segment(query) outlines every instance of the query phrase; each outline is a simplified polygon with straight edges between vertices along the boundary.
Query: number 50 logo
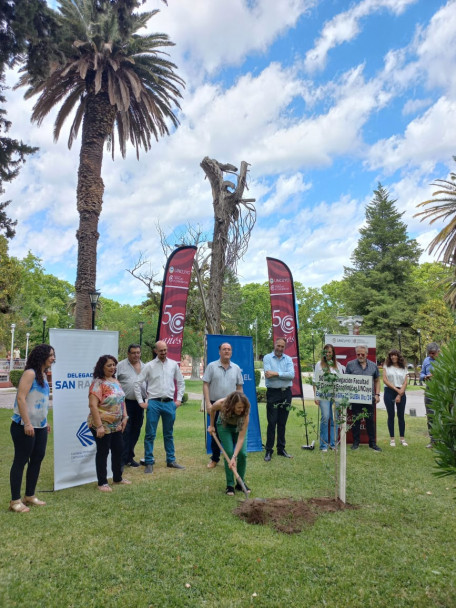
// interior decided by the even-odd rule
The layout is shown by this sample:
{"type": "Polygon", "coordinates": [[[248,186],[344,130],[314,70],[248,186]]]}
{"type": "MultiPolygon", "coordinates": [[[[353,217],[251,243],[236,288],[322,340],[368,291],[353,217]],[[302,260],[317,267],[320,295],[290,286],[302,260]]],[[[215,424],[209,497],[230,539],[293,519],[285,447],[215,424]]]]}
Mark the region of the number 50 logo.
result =
{"type": "Polygon", "coordinates": [[[165,309],[171,309],[173,305],[166,305],[163,315],[162,324],[165,325],[169,325],[170,331],[175,334],[181,333],[183,329],[184,325],[184,315],[181,313],[177,313],[173,316],[170,311],[165,309]]]}
{"type": "Polygon", "coordinates": [[[273,326],[274,328],[278,327],[286,334],[290,333],[294,331],[294,320],[292,315],[286,315],[282,318],[280,315],[280,309],[275,309],[277,310],[273,310],[273,316],[272,314],[273,322],[273,326]]]}

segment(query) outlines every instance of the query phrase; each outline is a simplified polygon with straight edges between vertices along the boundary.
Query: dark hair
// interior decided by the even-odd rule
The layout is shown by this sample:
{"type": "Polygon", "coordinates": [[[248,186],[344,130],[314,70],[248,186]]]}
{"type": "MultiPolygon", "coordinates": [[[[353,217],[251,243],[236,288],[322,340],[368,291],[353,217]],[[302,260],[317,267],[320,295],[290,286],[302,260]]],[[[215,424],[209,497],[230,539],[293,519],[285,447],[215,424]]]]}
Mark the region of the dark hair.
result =
{"type": "Polygon", "coordinates": [[[329,343],[328,343],[324,345],[320,362],[323,369],[329,366],[327,364],[328,360],[326,356],[325,351],[328,347],[332,349],[333,357],[329,360],[333,362],[334,366],[336,366],[336,356],[335,349],[333,345],[329,343]]]}
{"type": "Polygon", "coordinates": [[[407,368],[406,367],[406,363],[404,357],[400,351],[396,349],[391,349],[388,353],[385,362],[386,367],[389,367],[393,365],[391,357],[392,355],[396,355],[398,358],[398,366],[403,369],[407,368]]]}
{"type": "Polygon", "coordinates": [[[132,349],[134,349],[139,348],[141,351],[141,346],[142,345],[133,343],[129,345],[128,348],[127,352],[130,353],[132,349]]]}
{"type": "MultiPolygon", "coordinates": [[[[118,362],[117,359],[111,355],[102,355],[98,360],[95,366],[93,374],[93,379],[103,379],[105,376],[104,371],[104,367],[108,360],[113,360],[117,366],[118,362]]],[[[115,373],[114,376],[115,378],[115,373]]]]}
{"type": "Polygon", "coordinates": [[[243,413],[239,416],[245,416],[249,413],[250,409],[250,403],[248,399],[245,394],[239,391],[234,391],[226,397],[222,406],[225,415],[229,418],[236,415],[234,411],[235,405],[239,402],[243,403],[244,408],[243,413]]]}
{"type": "Polygon", "coordinates": [[[218,348],[219,352],[221,349],[221,348],[224,344],[228,344],[230,347],[231,349],[232,347],[230,343],[225,341],[225,342],[220,343],[219,347],[218,348]]]}
{"type": "Polygon", "coordinates": [[[40,344],[35,346],[28,356],[25,367],[25,370],[31,369],[34,370],[37,383],[44,388],[44,376],[42,368],[48,358],[51,354],[51,352],[55,352],[54,348],[48,344],[40,344]]]}

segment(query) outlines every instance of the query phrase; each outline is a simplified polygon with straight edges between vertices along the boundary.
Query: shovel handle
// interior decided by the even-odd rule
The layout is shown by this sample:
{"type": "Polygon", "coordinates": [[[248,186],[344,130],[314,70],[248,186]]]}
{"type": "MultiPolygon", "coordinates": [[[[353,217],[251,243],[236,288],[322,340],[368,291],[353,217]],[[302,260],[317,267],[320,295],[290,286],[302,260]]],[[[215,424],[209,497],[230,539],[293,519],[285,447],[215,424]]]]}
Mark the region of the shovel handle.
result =
{"type": "MultiPolygon", "coordinates": [[[[231,460],[220,442],[215,432],[212,432],[211,435],[223,454],[229,466],[231,460]]],[[[247,498],[248,498],[248,493],[244,483],[242,479],[238,473],[236,468],[234,468],[233,472],[235,476],[237,481],[242,488],[243,491],[247,498]]]]}

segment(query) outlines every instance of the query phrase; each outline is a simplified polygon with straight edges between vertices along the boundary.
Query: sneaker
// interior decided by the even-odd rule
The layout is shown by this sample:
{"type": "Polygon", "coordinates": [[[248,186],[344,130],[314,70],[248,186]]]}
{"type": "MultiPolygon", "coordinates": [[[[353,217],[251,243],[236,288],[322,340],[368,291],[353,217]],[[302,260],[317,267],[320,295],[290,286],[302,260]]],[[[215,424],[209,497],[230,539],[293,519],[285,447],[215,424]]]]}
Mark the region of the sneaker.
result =
{"type": "Polygon", "coordinates": [[[352,447],[351,445],[351,450],[357,450],[359,447],[359,442],[353,442],[352,447]]]}
{"type": "Polygon", "coordinates": [[[369,445],[369,448],[377,452],[381,452],[382,451],[380,447],[376,444],[374,443],[369,445]]]}
{"type": "Polygon", "coordinates": [[[215,461],[211,460],[207,465],[208,470],[209,469],[212,469],[216,467],[218,463],[215,461]]]}
{"type": "Polygon", "coordinates": [[[394,438],[390,440],[390,447],[396,447],[395,439],[394,438]]]}
{"type": "Polygon", "coordinates": [[[147,474],[152,474],[153,472],[153,464],[148,464],[144,466],[146,467],[145,468],[144,473],[147,474]]]}
{"type": "Polygon", "coordinates": [[[126,466],[136,468],[140,466],[140,465],[141,464],[133,459],[129,462],[128,462],[126,466]]]}
{"type": "Polygon", "coordinates": [[[400,440],[402,446],[407,447],[408,445],[408,443],[404,440],[400,440]]]}
{"type": "Polygon", "coordinates": [[[433,448],[433,444],[432,442],[430,443],[425,447],[431,449],[433,448]]]}
{"type": "Polygon", "coordinates": [[[326,452],[324,453],[328,452],[328,449],[326,447],[322,447],[324,448],[320,448],[321,453],[322,452],[326,452]]]}

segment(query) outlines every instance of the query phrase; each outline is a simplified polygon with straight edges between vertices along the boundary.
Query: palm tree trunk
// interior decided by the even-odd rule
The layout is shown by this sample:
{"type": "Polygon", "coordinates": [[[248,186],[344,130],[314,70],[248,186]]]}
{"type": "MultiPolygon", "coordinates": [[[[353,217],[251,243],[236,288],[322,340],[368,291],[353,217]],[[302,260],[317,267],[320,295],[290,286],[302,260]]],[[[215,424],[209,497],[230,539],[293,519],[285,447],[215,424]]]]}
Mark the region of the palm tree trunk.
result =
{"type": "Polygon", "coordinates": [[[115,108],[109,104],[109,100],[106,94],[101,93],[89,97],[84,115],[77,189],[77,207],[80,217],[79,227],[76,236],[78,243],[78,252],[77,275],[75,287],[76,295],[75,320],[75,327],[79,329],[91,329],[92,311],[88,294],[96,290],[96,273],[98,230],[98,222],[101,211],[104,188],[104,184],[101,175],[104,145],[107,137],[111,131],[115,115],[115,108]]]}

